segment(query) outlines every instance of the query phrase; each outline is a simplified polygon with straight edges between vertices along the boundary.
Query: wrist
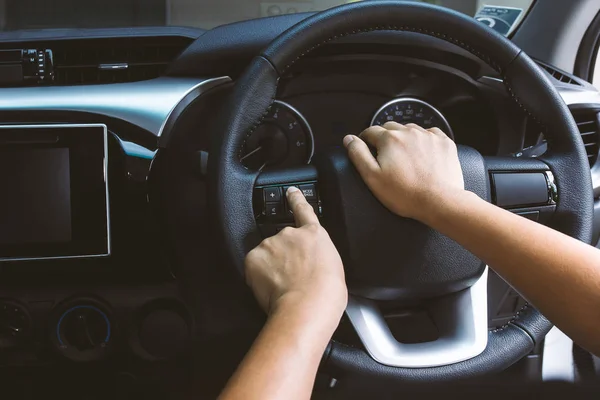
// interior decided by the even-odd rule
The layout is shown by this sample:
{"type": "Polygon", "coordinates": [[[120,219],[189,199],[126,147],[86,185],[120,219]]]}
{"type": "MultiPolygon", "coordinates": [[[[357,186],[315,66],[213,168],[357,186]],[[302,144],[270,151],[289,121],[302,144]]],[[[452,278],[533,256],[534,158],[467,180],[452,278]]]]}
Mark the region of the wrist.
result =
{"type": "Polygon", "coordinates": [[[422,210],[424,211],[417,219],[421,222],[435,229],[441,221],[451,213],[453,209],[455,209],[463,204],[471,201],[474,197],[478,199],[480,198],[472,192],[462,189],[453,189],[455,190],[445,191],[443,195],[435,196],[429,196],[427,200],[423,202],[422,210]]]}
{"type": "Polygon", "coordinates": [[[347,302],[347,292],[339,296],[328,296],[327,300],[316,296],[311,296],[296,292],[289,292],[280,297],[272,306],[269,313],[269,319],[284,315],[288,317],[296,317],[299,319],[306,319],[309,324],[316,327],[331,328],[333,332],[338,325],[341,318],[345,310],[347,302]]]}

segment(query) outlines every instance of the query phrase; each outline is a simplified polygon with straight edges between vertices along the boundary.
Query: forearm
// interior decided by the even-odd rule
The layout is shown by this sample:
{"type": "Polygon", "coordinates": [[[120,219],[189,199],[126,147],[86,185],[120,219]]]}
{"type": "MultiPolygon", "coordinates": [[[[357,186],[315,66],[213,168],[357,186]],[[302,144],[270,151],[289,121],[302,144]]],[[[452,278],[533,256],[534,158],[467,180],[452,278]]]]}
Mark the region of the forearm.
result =
{"type": "Polygon", "coordinates": [[[502,276],[559,327],[580,344],[596,354],[600,354],[600,262],[600,251],[567,236],[492,205],[467,192],[463,192],[450,196],[436,206],[426,223],[455,240],[480,258],[502,276]]]}
{"type": "Polygon", "coordinates": [[[319,363],[326,347],[337,325],[343,311],[330,313],[317,305],[308,306],[304,304],[300,306],[281,307],[270,317],[247,355],[221,395],[220,399],[309,399],[310,397],[319,363]]]}

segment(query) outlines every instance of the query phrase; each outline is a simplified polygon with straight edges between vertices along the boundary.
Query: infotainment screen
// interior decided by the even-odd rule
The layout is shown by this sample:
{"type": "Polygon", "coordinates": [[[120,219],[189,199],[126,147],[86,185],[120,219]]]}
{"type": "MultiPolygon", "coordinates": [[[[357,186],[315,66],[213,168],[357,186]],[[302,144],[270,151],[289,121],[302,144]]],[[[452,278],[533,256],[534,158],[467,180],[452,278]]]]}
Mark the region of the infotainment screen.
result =
{"type": "Polygon", "coordinates": [[[69,159],[69,148],[18,148],[12,149],[0,148],[0,171],[10,171],[0,173],[0,187],[5,188],[0,200],[0,244],[22,244],[67,242],[71,241],[71,193],[69,159]]]}
{"type": "Polygon", "coordinates": [[[6,261],[110,256],[110,239],[107,171],[107,130],[105,125],[62,125],[0,126],[0,187],[2,191],[0,198],[0,261],[6,261]]]}

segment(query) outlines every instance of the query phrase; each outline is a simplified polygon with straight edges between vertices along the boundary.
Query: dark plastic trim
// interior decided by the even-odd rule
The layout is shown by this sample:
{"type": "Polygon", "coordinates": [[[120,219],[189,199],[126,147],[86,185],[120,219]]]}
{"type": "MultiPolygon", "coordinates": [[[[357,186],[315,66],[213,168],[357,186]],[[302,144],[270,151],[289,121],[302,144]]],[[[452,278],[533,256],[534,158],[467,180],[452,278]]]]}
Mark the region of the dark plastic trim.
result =
{"type": "Polygon", "coordinates": [[[139,37],[143,38],[164,37],[186,37],[192,39],[196,39],[206,32],[205,30],[187,27],[167,26],[159,26],[157,27],[106,28],[82,29],[52,29],[24,30],[0,32],[0,41],[3,43],[12,43],[42,41],[55,41],[81,39],[107,39],[139,37]]]}
{"type": "Polygon", "coordinates": [[[510,208],[516,208],[526,206],[547,205],[549,201],[548,192],[548,185],[545,177],[543,173],[492,173],[491,175],[494,188],[496,203],[499,207],[510,208]]]}
{"type": "Polygon", "coordinates": [[[587,30],[581,42],[575,63],[574,72],[575,75],[589,82],[593,82],[594,75],[595,63],[597,59],[600,47],[600,11],[594,19],[587,30]]]}

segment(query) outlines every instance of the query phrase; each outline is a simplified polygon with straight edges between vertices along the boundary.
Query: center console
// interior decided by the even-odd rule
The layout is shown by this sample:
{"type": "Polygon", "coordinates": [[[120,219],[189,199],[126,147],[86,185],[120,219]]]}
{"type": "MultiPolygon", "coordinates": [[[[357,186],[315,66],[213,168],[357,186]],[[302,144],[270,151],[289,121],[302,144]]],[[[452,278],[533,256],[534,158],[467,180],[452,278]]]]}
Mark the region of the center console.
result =
{"type": "MultiPolygon", "coordinates": [[[[53,384],[70,375],[75,382],[68,383],[82,396],[109,388],[119,391],[124,386],[157,392],[156,385],[170,382],[170,378],[152,382],[153,373],[165,378],[185,370],[180,364],[188,355],[195,320],[180,292],[163,251],[165,247],[148,199],[150,167],[155,154],[150,140],[144,140],[144,132],[135,130],[131,126],[90,122],[69,123],[40,121],[25,125],[14,122],[0,124],[0,311],[0,368],[6,393],[26,391],[31,387],[46,386],[44,393],[62,393],[64,387],[52,388],[53,384]],[[104,383],[95,389],[90,389],[100,377],[104,383]]],[[[11,121],[35,121],[37,116],[28,115],[11,121]]]]}
{"type": "Polygon", "coordinates": [[[8,261],[96,257],[109,256],[111,252],[108,181],[107,127],[103,125],[0,125],[0,186],[5,190],[0,202],[0,261],[8,261]]]}

